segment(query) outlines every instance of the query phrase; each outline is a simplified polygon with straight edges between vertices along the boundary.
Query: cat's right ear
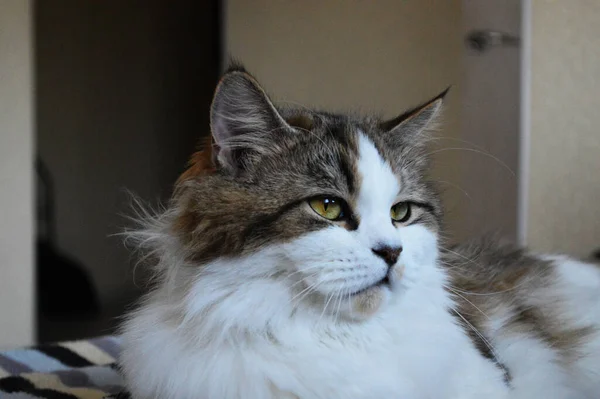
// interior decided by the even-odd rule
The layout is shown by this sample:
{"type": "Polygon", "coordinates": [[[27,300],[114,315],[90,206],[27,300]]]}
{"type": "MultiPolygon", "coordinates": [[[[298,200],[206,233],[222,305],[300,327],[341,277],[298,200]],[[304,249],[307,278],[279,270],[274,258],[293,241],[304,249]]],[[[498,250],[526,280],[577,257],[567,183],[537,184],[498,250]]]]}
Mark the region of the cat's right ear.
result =
{"type": "Polygon", "coordinates": [[[274,144],[271,139],[274,135],[291,133],[293,130],[279,113],[268,96],[255,79],[241,67],[235,66],[224,74],[216,89],[211,108],[210,122],[215,148],[214,153],[218,166],[233,174],[237,174],[249,168],[257,159],[266,154],[273,148],[274,144]]]}
{"type": "Polygon", "coordinates": [[[443,105],[444,99],[450,88],[449,87],[433,98],[393,119],[381,123],[379,127],[387,138],[390,145],[395,146],[405,145],[405,143],[409,143],[413,148],[419,148],[425,146],[430,138],[428,132],[436,123],[443,105]]]}

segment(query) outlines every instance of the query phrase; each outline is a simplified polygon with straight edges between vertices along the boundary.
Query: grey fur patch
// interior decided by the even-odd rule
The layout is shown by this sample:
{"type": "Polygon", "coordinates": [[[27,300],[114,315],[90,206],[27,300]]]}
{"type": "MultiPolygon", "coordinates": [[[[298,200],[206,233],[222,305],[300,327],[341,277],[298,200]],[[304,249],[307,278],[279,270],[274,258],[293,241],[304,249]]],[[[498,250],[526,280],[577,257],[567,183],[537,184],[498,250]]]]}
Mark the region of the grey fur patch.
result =
{"type": "Polygon", "coordinates": [[[521,335],[536,338],[557,352],[561,363],[568,364],[577,359],[578,350],[596,331],[593,327],[573,328],[558,303],[545,303],[543,307],[532,304],[531,299],[554,289],[557,279],[555,267],[553,263],[530,254],[524,249],[503,241],[493,236],[489,236],[443,251],[441,260],[450,276],[450,284],[448,288],[458,303],[458,319],[481,352],[487,357],[500,361],[493,349],[493,343],[497,336],[521,335]],[[513,315],[505,321],[498,332],[491,333],[489,321],[501,314],[513,315]]]}

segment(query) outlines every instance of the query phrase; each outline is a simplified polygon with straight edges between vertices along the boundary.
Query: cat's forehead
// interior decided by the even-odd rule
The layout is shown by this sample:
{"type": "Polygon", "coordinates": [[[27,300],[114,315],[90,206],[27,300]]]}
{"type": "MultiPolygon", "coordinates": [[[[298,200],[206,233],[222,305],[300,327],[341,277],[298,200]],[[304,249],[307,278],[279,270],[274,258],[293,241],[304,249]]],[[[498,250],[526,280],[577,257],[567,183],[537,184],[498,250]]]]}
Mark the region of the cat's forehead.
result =
{"type": "Polygon", "coordinates": [[[330,114],[304,113],[285,115],[285,119],[295,130],[294,134],[282,134],[272,144],[281,148],[274,156],[267,158],[256,170],[261,179],[270,179],[277,180],[282,178],[297,186],[312,188],[326,192],[328,190],[334,193],[345,196],[351,194],[357,190],[359,183],[357,164],[359,157],[359,147],[360,127],[347,118],[330,114]]]}
{"type": "Polygon", "coordinates": [[[386,144],[382,137],[382,132],[378,125],[378,120],[374,118],[312,111],[304,111],[298,112],[288,110],[283,112],[285,120],[296,130],[297,134],[286,137],[292,141],[296,141],[299,145],[293,150],[304,152],[304,157],[324,166],[337,166],[345,168],[348,161],[357,162],[360,155],[360,141],[366,137],[373,145],[382,159],[390,165],[395,172],[400,172],[397,167],[402,154],[402,148],[392,148],[386,144]]]}
{"type": "MultiPolygon", "coordinates": [[[[337,194],[346,198],[358,195],[360,188],[365,184],[365,180],[378,179],[377,174],[364,172],[369,163],[386,165],[387,169],[393,174],[393,185],[402,181],[417,181],[419,175],[410,170],[403,170],[399,161],[401,154],[397,151],[385,147],[386,143],[378,137],[382,134],[372,119],[326,113],[308,112],[295,113],[290,111],[282,112],[285,119],[296,131],[293,135],[282,134],[279,140],[273,144],[279,146],[283,149],[278,155],[265,161],[264,168],[258,168],[259,179],[292,179],[294,185],[337,194]]],[[[390,180],[388,175],[385,180],[390,180]]]]}

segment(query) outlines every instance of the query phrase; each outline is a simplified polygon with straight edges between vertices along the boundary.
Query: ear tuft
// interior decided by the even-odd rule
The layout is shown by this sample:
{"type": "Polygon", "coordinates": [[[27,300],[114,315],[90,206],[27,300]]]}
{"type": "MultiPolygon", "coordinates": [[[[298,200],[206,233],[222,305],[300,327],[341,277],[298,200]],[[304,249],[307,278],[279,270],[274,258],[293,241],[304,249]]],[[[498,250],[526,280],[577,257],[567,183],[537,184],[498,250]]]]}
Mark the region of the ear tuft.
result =
{"type": "Polygon", "coordinates": [[[245,67],[244,66],[241,62],[234,58],[231,58],[229,61],[228,66],[223,75],[224,76],[228,75],[229,73],[236,72],[240,72],[244,73],[249,74],[245,67]]]}

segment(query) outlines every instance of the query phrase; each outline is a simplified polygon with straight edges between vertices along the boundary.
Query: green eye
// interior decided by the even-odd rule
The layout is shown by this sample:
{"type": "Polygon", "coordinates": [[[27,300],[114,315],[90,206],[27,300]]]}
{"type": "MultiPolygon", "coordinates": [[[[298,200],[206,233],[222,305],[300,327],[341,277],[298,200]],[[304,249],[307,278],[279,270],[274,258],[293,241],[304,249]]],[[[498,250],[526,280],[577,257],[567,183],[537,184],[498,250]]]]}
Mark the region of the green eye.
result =
{"type": "Polygon", "coordinates": [[[391,207],[390,215],[393,220],[397,222],[406,222],[410,218],[411,214],[411,206],[409,202],[400,202],[391,207]]]}
{"type": "Polygon", "coordinates": [[[338,199],[327,197],[317,197],[319,198],[314,198],[308,201],[311,208],[319,215],[329,220],[337,220],[343,216],[343,210],[342,201],[338,199]]]}

